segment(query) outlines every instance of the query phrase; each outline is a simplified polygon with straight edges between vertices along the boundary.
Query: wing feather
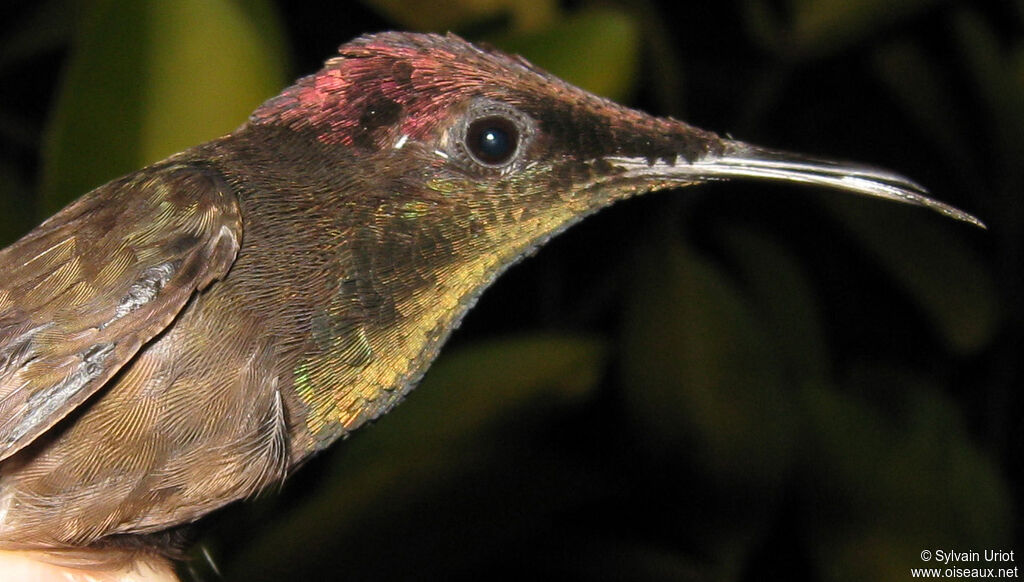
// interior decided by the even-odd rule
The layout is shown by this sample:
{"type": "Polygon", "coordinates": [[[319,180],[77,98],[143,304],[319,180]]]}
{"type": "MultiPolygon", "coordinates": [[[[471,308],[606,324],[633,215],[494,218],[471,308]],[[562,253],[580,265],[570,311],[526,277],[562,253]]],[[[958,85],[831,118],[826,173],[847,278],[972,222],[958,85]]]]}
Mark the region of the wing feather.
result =
{"type": "Polygon", "coordinates": [[[40,435],[81,404],[133,358],[140,347],[166,328],[194,294],[227,274],[237,255],[243,233],[237,200],[225,182],[214,172],[186,163],[171,163],[146,169],[92,191],[0,253],[0,460],[9,457],[40,435]]]}

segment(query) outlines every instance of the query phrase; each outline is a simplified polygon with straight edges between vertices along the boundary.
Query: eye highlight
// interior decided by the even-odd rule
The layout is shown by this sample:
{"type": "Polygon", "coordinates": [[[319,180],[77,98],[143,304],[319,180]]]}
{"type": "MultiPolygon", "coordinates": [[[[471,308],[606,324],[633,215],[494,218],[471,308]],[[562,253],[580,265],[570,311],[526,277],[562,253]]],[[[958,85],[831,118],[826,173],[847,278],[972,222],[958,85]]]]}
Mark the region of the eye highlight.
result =
{"type": "Polygon", "coordinates": [[[488,115],[472,121],[466,128],[465,137],[465,143],[466,149],[475,160],[485,165],[492,166],[500,166],[509,162],[516,155],[521,137],[520,132],[515,121],[501,115],[488,115]]]}

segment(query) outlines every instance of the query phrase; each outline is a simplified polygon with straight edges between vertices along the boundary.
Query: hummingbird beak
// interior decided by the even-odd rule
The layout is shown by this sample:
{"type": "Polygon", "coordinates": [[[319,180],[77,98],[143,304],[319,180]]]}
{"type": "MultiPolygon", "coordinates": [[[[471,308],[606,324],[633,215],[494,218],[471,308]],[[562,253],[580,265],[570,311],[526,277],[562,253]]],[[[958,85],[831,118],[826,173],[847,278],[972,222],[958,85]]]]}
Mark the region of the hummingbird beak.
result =
{"type": "Polygon", "coordinates": [[[944,215],[986,229],[986,225],[976,217],[930,197],[923,187],[899,175],[882,169],[856,164],[813,158],[799,154],[769,149],[731,140],[722,140],[721,146],[690,162],[680,158],[670,161],[659,159],[652,163],[648,157],[609,156],[605,160],[625,172],[624,178],[650,182],[689,184],[702,181],[748,178],[785,181],[825,187],[929,208],[944,215]]]}

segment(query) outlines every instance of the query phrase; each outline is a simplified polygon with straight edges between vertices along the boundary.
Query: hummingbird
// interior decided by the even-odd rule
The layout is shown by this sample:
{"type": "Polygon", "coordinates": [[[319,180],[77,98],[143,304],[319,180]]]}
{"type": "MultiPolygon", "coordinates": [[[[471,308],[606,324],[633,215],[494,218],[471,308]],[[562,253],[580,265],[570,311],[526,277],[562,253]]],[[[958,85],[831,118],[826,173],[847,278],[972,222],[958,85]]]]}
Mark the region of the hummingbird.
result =
{"type": "Polygon", "coordinates": [[[929,197],[920,185],[888,171],[763,148],[619,105],[562,82],[523,59],[449,35],[386,33],[363,36],[344,45],[323,67],[264,103],[234,132],[95,188],[0,253],[0,549],[26,549],[58,554],[160,539],[173,529],[278,483],[311,456],[395,406],[414,387],[477,298],[503,271],[560,232],[611,203],[645,193],[716,180],[749,178],[793,182],[918,205],[980,227],[978,218],[929,197]]]}

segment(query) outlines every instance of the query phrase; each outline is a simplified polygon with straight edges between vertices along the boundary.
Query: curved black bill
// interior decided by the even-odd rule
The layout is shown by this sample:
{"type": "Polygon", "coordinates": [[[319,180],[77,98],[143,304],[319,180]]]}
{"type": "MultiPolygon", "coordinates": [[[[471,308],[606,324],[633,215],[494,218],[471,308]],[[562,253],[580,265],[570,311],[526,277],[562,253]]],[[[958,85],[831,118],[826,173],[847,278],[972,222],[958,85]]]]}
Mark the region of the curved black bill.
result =
{"type": "Polygon", "coordinates": [[[977,217],[928,196],[923,187],[904,177],[886,170],[858,164],[819,159],[793,153],[763,148],[736,141],[725,141],[723,149],[691,162],[679,160],[668,162],[661,160],[652,163],[646,158],[622,156],[608,157],[606,161],[626,171],[626,177],[685,183],[722,179],[745,178],[776,180],[822,186],[868,196],[881,198],[928,208],[947,216],[986,229],[985,224],[977,217]]]}

